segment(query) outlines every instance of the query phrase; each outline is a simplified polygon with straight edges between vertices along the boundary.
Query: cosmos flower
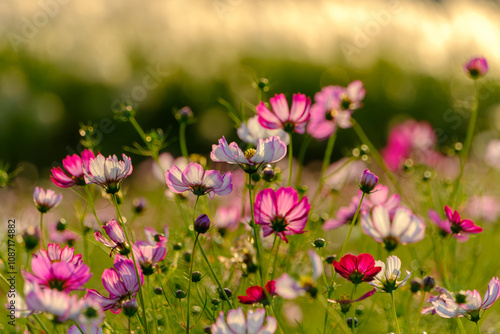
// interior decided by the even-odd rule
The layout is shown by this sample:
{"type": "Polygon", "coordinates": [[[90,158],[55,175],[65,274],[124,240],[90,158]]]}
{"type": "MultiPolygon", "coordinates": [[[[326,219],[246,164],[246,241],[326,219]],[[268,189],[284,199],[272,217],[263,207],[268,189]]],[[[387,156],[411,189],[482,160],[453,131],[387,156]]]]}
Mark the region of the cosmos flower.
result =
{"type": "Polygon", "coordinates": [[[378,184],[379,178],[374,174],[367,169],[365,169],[362,174],[360,181],[359,186],[360,189],[363,193],[368,194],[372,193],[377,184],[378,184]]]}
{"type": "Polygon", "coordinates": [[[285,188],[281,187],[276,193],[273,189],[268,188],[261,191],[257,194],[254,206],[255,218],[256,224],[262,225],[265,238],[275,232],[282,240],[288,243],[287,235],[302,234],[307,221],[308,214],[310,209],[310,205],[306,196],[299,202],[297,191],[290,187],[285,188]]]}
{"type": "Polygon", "coordinates": [[[116,155],[110,156],[106,159],[102,154],[98,154],[96,158],[90,159],[89,166],[89,172],[85,171],[85,182],[88,184],[96,184],[104,188],[107,193],[114,194],[118,192],[123,181],[127,177],[132,173],[133,169],[131,159],[124,154],[122,154],[123,161],[118,161],[116,155]]]}
{"type": "Polygon", "coordinates": [[[408,209],[401,207],[397,208],[393,216],[389,215],[389,211],[385,206],[378,205],[373,208],[372,213],[366,212],[362,213],[361,223],[364,233],[374,238],[376,242],[384,243],[385,247],[388,251],[392,251],[400,244],[405,244],[417,242],[423,239],[425,234],[425,225],[423,221],[415,215],[408,209]]]}
{"type": "Polygon", "coordinates": [[[144,275],[151,275],[158,264],[160,262],[164,259],[167,251],[166,248],[166,239],[164,238],[159,242],[155,245],[151,245],[145,241],[139,241],[132,245],[132,248],[137,262],[140,266],[144,275]]]}
{"type": "Polygon", "coordinates": [[[481,233],[484,229],[476,225],[470,220],[466,219],[462,220],[460,214],[456,210],[452,212],[451,207],[445,206],[444,211],[445,211],[446,219],[441,219],[439,215],[436,211],[430,210],[429,212],[429,216],[432,222],[436,224],[440,230],[442,236],[447,236],[451,234],[458,240],[462,241],[466,241],[470,234],[474,234],[481,233]]]}
{"type": "Polygon", "coordinates": [[[33,195],[33,199],[35,204],[37,208],[41,213],[45,213],[58,206],[62,200],[62,194],[56,194],[53,190],[49,189],[45,190],[39,187],[35,187],[33,195]]]}
{"type": "Polygon", "coordinates": [[[152,168],[152,173],[155,178],[162,182],[166,181],[165,180],[165,171],[171,169],[175,164],[179,169],[184,170],[187,166],[189,162],[185,157],[181,156],[177,158],[174,158],[173,155],[167,152],[164,152],[159,155],[158,159],[160,166],[156,163],[153,163],[152,168]]]}
{"type": "Polygon", "coordinates": [[[260,286],[251,286],[246,289],[246,296],[238,296],[239,302],[243,304],[248,304],[252,305],[253,304],[260,303],[264,305],[269,305],[269,300],[276,296],[275,280],[271,280],[266,283],[265,289],[260,286]]]}
{"type": "Polygon", "coordinates": [[[354,284],[359,284],[363,282],[368,282],[372,281],[377,274],[383,269],[379,266],[375,266],[375,262],[374,257],[367,253],[364,253],[357,256],[350,254],[345,255],[338,261],[333,260],[333,265],[337,273],[354,284]]]}
{"type": "Polygon", "coordinates": [[[109,238],[109,239],[104,237],[101,232],[97,231],[94,233],[95,239],[103,244],[107,247],[111,248],[111,256],[114,250],[115,250],[122,255],[126,255],[130,253],[130,249],[128,244],[123,230],[119,224],[116,220],[112,219],[103,226],[102,226],[109,238]]]}
{"type": "Polygon", "coordinates": [[[147,241],[150,245],[155,246],[158,242],[162,242],[166,243],[168,241],[169,233],[169,229],[168,225],[164,225],[163,234],[162,233],[158,233],[155,229],[149,227],[145,227],[144,230],[145,236],[147,241]]]}
{"type": "Polygon", "coordinates": [[[227,207],[220,206],[217,208],[214,220],[215,227],[220,231],[222,230],[235,231],[239,226],[241,215],[241,208],[236,205],[231,205],[227,207]]]}
{"type": "Polygon", "coordinates": [[[67,246],[62,249],[58,244],[49,244],[46,249],[41,249],[33,255],[31,265],[33,273],[23,271],[22,273],[25,280],[35,283],[43,288],[53,289],[67,293],[75,290],[82,289],[83,285],[88,282],[92,275],[88,266],[82,262],[81,255],[74,255],[74,249],[67,246]]]}
{"type": "Polygon", "coordinates": [[[294,131],[302,135],[305,131],[306,124],[310,116],[310,99],[303,94],[293,94],[292,106],[290,110],[284,94],[275,95],[270,101],[272,111],[262,102],[256,107],[258,116],[259,123],[266,129],[277,129],[281,128],[289,133],[294,131]]]}
{"type": "Polygon", "coordinates": [[[411,275],[411,272],[407,271],[407,276],[403,280],[399,281],[398,280],[401,275],[401,260],[397,256],[393,255],[388,257],[386,261],[387,265],[381,261],[376,261],[376,265],[381,267],[382,269],[374,278],[369,284],[375,287],[378,291],[390,293],[395,290],[400,286],[404,286],[411,275]]]}
{"type": "Polygon", "coordinates": [[[224,313],[222,310],[216,321],[211,327],[211,334],[270,334],[275,333],[277,326],[277,322],[275,318],[271,316],[265,317],[265,311],[263,308],[254,310],[248,310],[246,319],[241,306],[237,309],[233,309],[228,312],[226,319],[224,319],[224,313]],[[264,320],[267,323],[264,325],[264,320]]]}
{"type": "Polygon", "coordinates": [[[219,141],[219,145],[212,145],[211,159],[215,162],[225,162],[231,164],[237,164],[244,170],[249,173],[254,173],[264,164],[276,162],[280,160],[286,155],[287,149],[286,145],[277,135],[264,140],[259,138],[256,149],[251,148],[243,152],[234,141],[230,144],[228,144],[224,136],[219,141]]]}
{"type": "Polygon", "coordinates": [[[488,71],[488,65],[486,59],[482,57],[476,57],[478,58],[473,58],[464,64],[464,69],[467,74],[473,79],[477,79],[480,78],[485,75],[488,71]]]}
{"type": "Polygon", "coordinates": [[[109,297],[105,297],[100,293],[93,289],[88,289],[87,292],[86,298],[91,298],[97,302],[101,306],[104,311],[109,310],[115,314],[119,314],[122,308],[122,304],[126,301],[133,299],[138,291],[144,280],[144,277],[141,270],[139,270],[140,282],[138,282],[134,266],[133,261],[119,255],[116,255],[114,263],[114,267],[110,269],[105,269],[102,275],[102,281],[105,288],[109,293],[109,297]]]}
{"type": "Polygon", "coordinates": [[[52,181],[57,187],[67,188],[75,185],[82,186],[86,185],[84,177],[85,172],[89,173],[89,163],[91,159],[95,158],[94,153],[90,150],[84,149],[80,156],[76,154],[68,155],[62,162],[64,169],[60,167],[55,167],[51,169],[51,173],[50,177],[52,181]]]}
{"type": "Polygon", "coordinates": [[[250,118],[249,118],[247,122],[242,122],[237,131],[239,138],[246,143],[251,144],[257,146],[259,142],[259,139],[266,139],[270,137],[277,136],[287,145],[289,144],[289,134],[282,129],[269,129],[265,128],[259,123],[258,119],[258,115],[256,115],[250,118]]]}
{"type": "Polygon", "coordinates": [[[166,182],[171,191],[175,193],[182,193],[186,191],[190,191],[197,196],[208,194],[212,200],[216,194],[222,196],[228,195],[233,189],[231,172],[227,172],[221,176],[219,171],[213,170],[204,171],[202,166],[196,163],[189,163],[187,167],[182,171],[175,165],[165,173],[166,182]]]}
{"type": "Polygon", "coordinates": [[[354,300],[351,300],[349,296],[345,295],[342,295],[339,299],[333,300],[328,298],[328,302],[332,303],[339,306],[341,312],[345,314],[347,314],[350,309],[350,308],[353,303],[361,301],[370,297],[376,292],[376,289],[373,289],[364,294],[359,298],[354,300]]]}

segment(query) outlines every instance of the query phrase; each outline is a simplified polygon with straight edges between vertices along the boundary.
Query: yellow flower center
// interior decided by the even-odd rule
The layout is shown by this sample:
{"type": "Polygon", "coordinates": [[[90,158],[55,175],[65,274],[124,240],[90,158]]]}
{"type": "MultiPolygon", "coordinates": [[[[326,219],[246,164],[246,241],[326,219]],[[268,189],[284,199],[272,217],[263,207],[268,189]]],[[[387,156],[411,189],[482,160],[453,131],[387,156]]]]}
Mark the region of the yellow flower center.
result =
{"type": "Polygon", "coordinates": [[[249,162],[251,158],[256,154],[256,150],[252,148],[248,149],[244,152],[245,157],[249,162]]]}

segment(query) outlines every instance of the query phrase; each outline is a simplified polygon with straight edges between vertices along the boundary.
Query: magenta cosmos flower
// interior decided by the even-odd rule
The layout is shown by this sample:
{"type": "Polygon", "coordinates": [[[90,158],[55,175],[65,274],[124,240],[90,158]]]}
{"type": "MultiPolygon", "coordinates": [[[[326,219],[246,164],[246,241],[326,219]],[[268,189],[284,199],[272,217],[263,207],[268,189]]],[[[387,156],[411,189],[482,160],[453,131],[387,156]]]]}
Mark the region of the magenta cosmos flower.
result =
{"type": "Polygon", "coordinates": [[[468,239],[469,234],[474,234],[481,233],[484,229],[476,225],[475,225],[473,221],[466,219],[462,220],[460,214],[456,210],[452,212],[451,207],[445,206],[444,211],[445,211],[446,219],[442,220],[439,215],[435,211],[431,210],[429,212],[429,216],[432,222],[436,224],[440,230],[442,236],[444,237],[449,235],[453,235],[457,240],[464,241],[468,239]]]}
{"type": "Polygon", "coordinates": [[[366,194],[370,194],[374,189],[378,183],[379,179],[376,175],[371,172],[371,171],[367,169],[363,171],[359,185],[360,190],[364,193],[366,194]]]}
{"type": "Polygon", "coordinates": [[[133,251],[138,263],[139,264],[144,275],[149,275],[153,274],[155,269],[160,261],[164,259],[167,251],[165,245],[167,240],[163,238],[163,240],[159,242],[155,245],[151,245],[145,241],[139,241],[135,243],[132,247],[133,251]]]}
{"type": "Polygon", "coordinates": [[[37,208],[41,213],[45,213],[49,211],[59,205],[62,200],[62,194],[56,194],[53,190],[49,189],[45,190],[39,187],[35,187],[33,195],[33,199],[35,204],[37,208]]]}
{"type": "Polygon", "coordinates": [[[421,241],[425,235],[425,225],[423,221],[415,215],[409,209],[401,207],[397,208],[393,216],[392,216],[387,208],[379,205],[374,207],[371,213],[367,212],[362,213],[361,223],[364,233],[374,238],[376,242],[384,243],[386,250],[391,251],[395,249],[400,244],[406,244],[421,241]]]}
{"type": "Polygon", "coordinates": [[[138,282],[134,266],[133,261],[119,255],[116,255],[114,263],[114,267],[110,269],[105,269],[102,275],[102,281],[105,288],[109,293],[109,297],[105,297],[94,289],[88,289],[87,292],[86,298],[92,298],[101,306],[104,311],[109,310],[113,313],[116,314],[120,313],[123,303],[134,298],[140,287],[143,283],[144,277],[141,270],[139,270],[140,279],[140,283],[138,282]]]}
{"type": "Polygon", "coordinates": [[[175,193],[182,193],[186,191],[190,191],[197,196],[208,194],[212,200],[216,194],[222,196],[230,194],[233,188],[232,181],[232,175],[230,171],[221,176],[219,171],[213,170],[204,171],[203,167],[196,163],[191,163],[182,171],[175,165],[165,173],[166,182],[171,191],[175,193]]]}
{"type": "Polygon", "coordinates": [[[128,243],[127,245],[126,237],[123,230],[116,220],[112,219],[103,226],[102,226],[109,238],[109,240],[104,237],[101,232],[97,231],[94,234],[96,240],[102,243],[107,247],[111,248],[110,257],[115,249],[120,255],[126,255],[130,253],[130,249],[128,243]]]}
{"type": "Polygon", "coordinates": [[[479,58],[473,58],[468,61],[468,62],[464,64],[464,69],[467,74],[473,79],[477,79],[480,78],[486,74],[488,70],[488,65],[486,59],[482,57],[477,57],[479,58]]]}
{"type": "Polygon", "coordinates": [[[246,173],[255,173],[263,164],[276,162],[281,160],[286,155],[287,149],[286,145],[277,135],[264,140],[259,138],[256,149],[253,148],[247,149],[244,153],[235,142],[228,144],[224,136],[219,141],[219,145],[212,145],[211,159],[215,162],[225,162],[231,164],[238,164],[246,173]]]}
{"type": "Polygon", "coordinates": [[[287,235],[302,234],[308,218],[310,207],[307,196],[298,202],[298,192],[291,187],[282,188],[275,192],[273,189],[268,188],[261,191],[257,194],[254,206],[256,224],[263,225],[264,238],[273,233],[277,234],[281,239],[288,243],[287,235]]]}
{"type": "Polygon", "coordinates": [[[50,178],[55,185],[59,187],[66,188],[74,186],[74,185],[83,186],[86,184],[84,178],[85,172],[89,173],[89,165],[90,159],[96,158],[94,154],[91,150],[85,149],[80,156],[76,154],[68,155],[62,162],[64,169],[60,167],[55,167],[51,169],[51,174],[50,178]]]}
{"type": "Polygon", "coordinates": [[[89,166],[89,172],[85,171],[85,182],[88,184],[92,183],[100,186],[105,189],[107,193],[114,194],[118,192],[123,181],[127,177],[132,173],[133,169],[131,159],[124,154],[122,154],[123,161],[119,161],[115,155],[105,158],[102,154],[98,154],[96,158],[90,159],[89,166]]]}
{"type": "Polygon", "coordinates": [[[276,290],[275,286],[276,282],[273,280],[266,282],[265,289],[260,286],[251,286],[246,289],[246,296],[238,296],[239,302],[243,304],[247,304],[251,305],[253,304],[260,303],[264,305],[268,305],[270,300],[276,295],[276,290]]]}
{"type": "Polygon", "coordinates": [[[348,280],[355,284],[359,284],[363,282],[368,282],[372,281],[377,274],[382,270],[382,267],[375,266],[375,262],[374,257],[367,253],[364,253],[357,256],[357,257],[351,254],[344,255],[339,261],[333,261],[333,265],[337,273],[348,280]]]}
{"type": "Polygon", "coordinates": [[[90,268],[82,262],[81,255],[74,255],[74,249],[67,246],[62,249],[58,244],[49,244],[46,249],[42,249],[33,255],[33,259],[31,263],[33,273],[23,271],[23,276],[26,281],[34,282],[42,288],[54,289],[68,293],[74,290],[82,289],[83,285],[91,278],[90,268]]]}
{"type": "Polygon", "coordinates": [[[275,95],[275,97],[269,99],[272,109],[272,111],[261,101],[257,107],[258,121],[264,128],[271,129],[276,129],[281,128],[290,133],[294,131],[300,134],[304,134],[307,121],[309,120],[310,114],[309,108],[311,103],[310,99],[303,94],[298,93],[293,95],[292,106],[290,110],[284,94],[275,95]]]}
{"type": "Polygon", "coordinates": [[[265,311],[263,308],[254,310],[248,310],[246,319],[241,306],[237,309],[230,310],[227,314],[226,320],[224,317],[224,313],[222,310],[216,321],[216,323],[211,326],[211,334],[270,334],[275,333],[277,326],[277,322],[275,318],[271,316],[265,317],[265,311]],[[264,325],[264,320],[267,323],[264,325]]]}

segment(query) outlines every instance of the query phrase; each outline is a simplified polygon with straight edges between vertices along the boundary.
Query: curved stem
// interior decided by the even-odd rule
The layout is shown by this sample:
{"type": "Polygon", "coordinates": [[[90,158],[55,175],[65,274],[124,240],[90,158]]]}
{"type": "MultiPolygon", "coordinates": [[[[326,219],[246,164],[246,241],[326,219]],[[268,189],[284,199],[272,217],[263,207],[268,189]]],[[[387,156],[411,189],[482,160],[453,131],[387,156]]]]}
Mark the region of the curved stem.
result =
{"type": "Polygon", "coordinates": [[[292,134],[290,131],[289,135],[290,141],[288,146],[289,162],[289,168],[288,173],[289,171],[288,183],[288,187],[292,186],[291,185],[292,175],[293,153],[292,134]]]}
{"type": "Polygon", "coordinates": [[[419,323],[423,307],[425,301],[425,297],[426,293],[424,292],[422,292],[422,296],[419,305],[418,310],[416,323],[414,328],[413,333],[416,334],[418,331],[419,323]]]}
{"type": "Polygon", "coordinates": [[[185,158],[188,158],[188,152],[186,144],[185,131],[187,123],[185,122],[181,122],[180,124],[179,133],[179,137],[181,153],[185,158]]]}
{"type": "Polygon", "coordinates": [[[33,314],[33,316],[36,321],[40,326],[47,334],[51,332],[46,328],[46,326],[41,321],[36,314],[33,314]]]}
{"type": "Polygon", "coordinates": [[[309,135],[307,135],[302,144],[300,150],[298,158],[298,168],[295,183],[296,188],[299,188],[301,185],[304,161],[307,150],[308,147],[312,137],[309,135]]]}
{"type": "Polygon", "coordinates": [[[397,334],[401,334],[401,332],[399,326],[396,310],[395,305],[393,291],[391,291],[391,295],[392,309],[394,319],[396,328],[396,332],[397,334]]]}
{"type": "Polygon", "coordinates": [[[336,130],[329,138],[327,143],[327,147],[326,147],[322,165],[321,174],[321,184],[323,184],[324,183],[323,178],[326,172],[331,161],[331,158],[337,135],[337,134],[336,130]]]}
{"type": "Polygon", "coordinates": [[[196,247],[197,242],[199,237],[199,233],[196,233],[196,235],[191,255],[189,273],[188,279],[188,283],[187,304],[187,318],[186,333],[189,333],[190,329],[190,300],[191,292],[192,274],[193,270],[194,258],[196,247]]]}
{"type": "Polygon", "coordinates": [[[349,240],[354,226],[358,217],[363,200],[365,196],[365,193],[362,193],[362,196],[359,203],[354,216],[351,222],[349,231],[345,241],[342,247],[339,257],[339,259],[343,256],[349,240]]]}
{"type": "Polygon", "coordinates": [[[255,246],[257,255],[258,267],[259,270],[261,283],[263,284],[263,273],[261,264],[262,264],[261,258],[260,245],[260,239],[259,230],[255,221],[254,211],[253,204],[252,189],[251,174],[248,174],[248,186],[249,196],[251,215],[251,225],[253,229],[254,233],[255,246]]]}

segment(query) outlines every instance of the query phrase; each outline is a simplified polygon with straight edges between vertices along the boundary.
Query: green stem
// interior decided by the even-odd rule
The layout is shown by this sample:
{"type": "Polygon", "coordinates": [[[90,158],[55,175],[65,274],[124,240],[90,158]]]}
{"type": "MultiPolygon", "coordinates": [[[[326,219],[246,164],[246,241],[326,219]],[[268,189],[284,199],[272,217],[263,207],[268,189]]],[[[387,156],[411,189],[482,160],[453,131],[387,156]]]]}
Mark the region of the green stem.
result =
{"type": "Polygon", "coordinates": [[[45,239],[44,235],[45,235],[43,223],[43,213],[41,213],[40,216],[40,230],[41,238],[42,248],[46,249],[45,244],[45,239]]]}
{"type": "Polygon", "coordinates": [[[452,237],[452,235],[450,235],[445,242],[445,244],[443,248],[443,260],[442,258],[443,264],[443,279],[445,287],[445,288],[450,289],[450,286],[448,276],[447,256],[448,250],[448,246],[450,241],[452,237]]]}
{"type": "Polygon", "coordinates": [[[459,329],[462,334],[466,334],[467,333],[464,327],[462,321],[461,323],[461,318],[457,317],[458,318],[455,318],[457,322],[458,326],[459,329]]]}
{"type": "MultiPolygon", "coordinates": [[[[352,306],[352,317],[351,326],[351,330],[353,334],[355,333],[355,307],[352,303],[351,308],[352,306]]],[[[350,298],[350,300],[354,300],[354,296],[356,291],[357,285],[358,284],[354,284],[354,285],[350,298]]]]}
{"type": "Polygon", "coordinates": [[[196,247],[197,241],[198,243],[199,233],[196,233],[196,235],[191,255],[189,272],[188,281],[187,305],[187,318],[186,333],[189,333],[190,329],[190,302],[191,290],[192,274],[193,270],[194,258],[196,247]]]}
{"type": "Polygon", "coordinates": [[[80,333],[85,334],[85,333],[76,321],[73,321],[75,325],[78,329],[80,332],[80,333]]]}
{"type": "Polygon", "coordinates": [[[419,305],[418,310],[416,323],[414,328],[413,333],[416,334],[418,331],[419,323],[421,316],[422,311],[425,300],[425,297],[426,293],[424,292],[422,292],[422,296],[419,305]]]}
{"type": "Polygon", "coordinates": [[[282,324],[281,323],[281,319],[275,311],[272,303],[269,304],[270,308],[272,314],[276,320],[278,325],[278,329],[280,330],[280,333],[284,333],[282,324]]]}
{"type": "Polygon", "coordinates": [[[179,131],[179,135],[180,147],[182,155],[186,158],[188,158],[188,152],[186,144],[185,132],[187,124],[186,122],[181,122],[180,125],[179,131]]]}
{"type": "Polygon", "coordinates": [[[357,208],[354,216],[351,222],[349,231],[345,241],[342,247],[339,257],[339,259],[343,256],[345,251],[352,232],[354,226],[358,217],[363,200],[365,196],[365,193],[363,193],[357,208]]]}
{"type": "Polygon", "coordinates": [[[308,147],[312,137],[309,134],[304,140],[301,146],[301,147],[298,158],[298,168],[295,183],[296,188],[298,188],[301,186],[304,160],[307,150],[308,147]]]}
{"type": "MultiPolygon", "coordinates": [[[[280,244],[281,240],[281,238],[280,237],[277,241],[277,247],[274,256],[273,264],[272,268],[271,280],[273,280],[275,275],[276,269],[276,264],[279,251],[280,244]]],[[[275,243],[276,241],[277,235],[275,235],[275,243]]],[[[274,244],[273,245],[274,247],[274,244]]]]}
{"type": "Polygon", "coordinates": [[[157,152],[152,149],[150,140],[148,142],[147,136],[139,124],[136,120],[135,117],[131,116],[129,119],[130,123],[132,124],[135,129],[139,134],[146,145],[150,151],[151,154],[155,161],[158,159],[158,155],[157,152]]]}
{"type": "Polygon", "coordinates": [[[153,301],[152,296],[150,285],[150,275],[147,275],[147,287],[149,299],[153,312],[152,313],[154,329],[155,334],[156,333],[158,333],[158,327],[156,315],[156,309],[153,301]]]}
{"type": "Polygon", "coordinates": [[[478,322],[476,322],[476,325],[478,334],[481,334],[481,331],[480,326],[478,322]]]}
{"type": "Polygon", "coordinates": [[[90,205],[93,213],[103,233],[105,233],[103,229],[102,228],[102,223],[99,218],[96,212],[92,196],[88,187],[88,185],[85,185],[84,187],[87,194],[88,202],[90,205]]]}
{"type": "Polygon", "coordinates": [[[256,225],[255,220],[253,204],[252,189],[251,174],[248,174],[248,186],[249,196],[251,215],[251,225],[253,229],[254,234],[255,246],[257,255],[258,267],[260,275],[261,284],[263,284],[263,274],[261,257],[260,246],[260,239],[259,230],[257,224],[256,225]]]}
{"type": "MultiPolygon", "coordinates": [[[[130,253],[132,258],[137,279],[139,288],[138,292],[143,314],[144,325],[146,334],[149,334],[148,325],[146,316],[144,299],[143,297],[142,286],[138,269],[137,264],[133,250],[130,253]]],[[[128,231],[124,223],[118,203],[115,194],[112,194],[112,198],[117,212],[119,222],[123,230],[128,244],[132,248],[128,231]]]]}
{"type": "Polygon", "coordinates": [[[36,321],[40,326],[46,333],[47,334],[51,333],[50,332],[46,327],[41,321],[36,314],[33,314],[33,316],[36,321]]]}
{"type": "Polygon", "coordinates": [[[391,295],[392,309],[394,319],[396,328],[396,332],[397,334],[401,334],[401,332],[399,326],[396,310],[395,305],[393,291],[391,291],[391,295]]]}
{"type": "Polygon", "coordinates": [[[329,138],[327,142],[327,147],[326,147],[322,165],[321,174],[321,183],[324,183],[323,178],[330,164],[334,146],[336,141],[337,134],[336,130],[329,138]]]}
{"type": "Polygon", "coordinates": [[[288,187],[292,186],[291,185],[292,177],[293,151],[292,136],[292,132],[289,132],[289,136],[290,140],[288,147],[289,161],[289,168],[288,173],[289,171],[288,183],[288,187]]]}

